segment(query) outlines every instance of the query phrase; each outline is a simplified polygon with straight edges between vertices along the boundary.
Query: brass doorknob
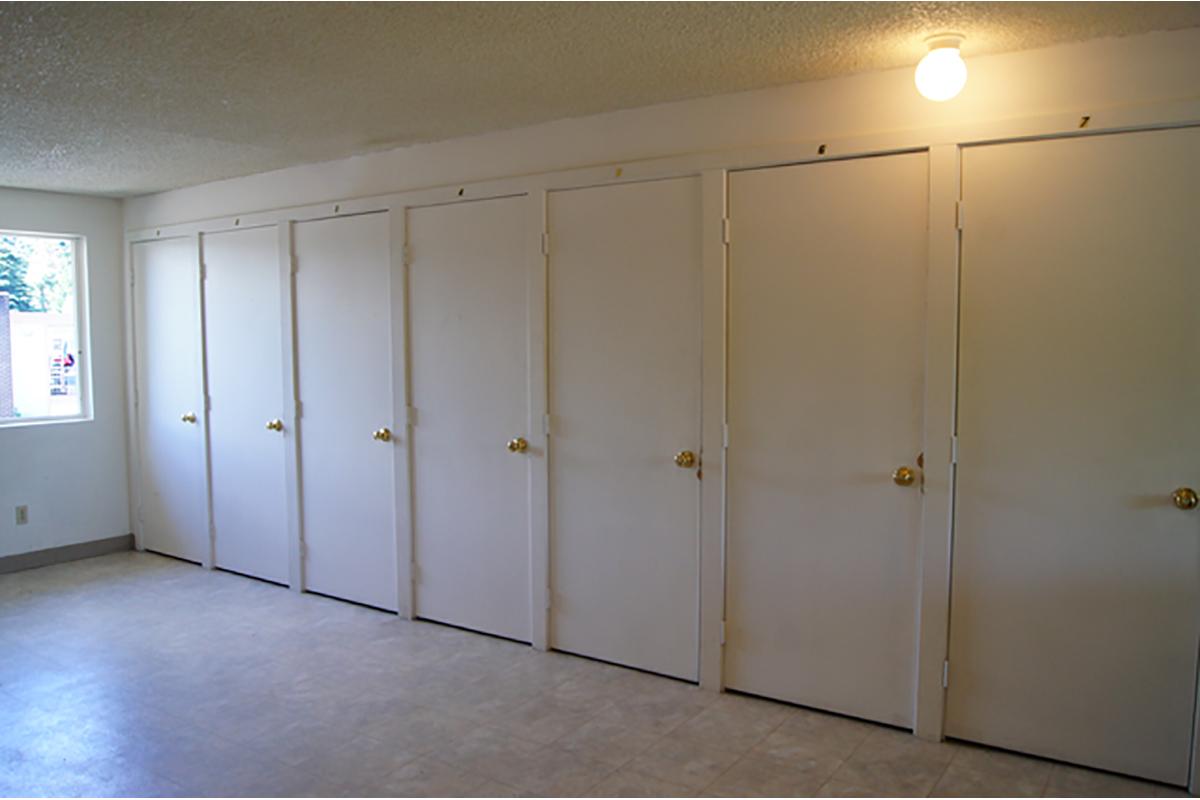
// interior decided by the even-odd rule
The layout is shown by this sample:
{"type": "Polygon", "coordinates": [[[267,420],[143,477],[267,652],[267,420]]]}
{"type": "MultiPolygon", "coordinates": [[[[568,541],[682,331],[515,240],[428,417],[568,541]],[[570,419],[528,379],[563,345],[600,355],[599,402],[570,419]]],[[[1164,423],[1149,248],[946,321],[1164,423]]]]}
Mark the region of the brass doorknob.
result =
{"type": "Polygon", "coordinates": [[[278,419],[274,419],[267,422],[265,427],[268,430],[279,432],[283,432],[284,426],[282,420],[278,419]]]}
{"type": "Polygon", "coordinates": [[[1183,510],[1190,510],[1195,509],[1200,502],[1200,497],[1194,489],[1187,487],[1182,487],[1175,490],[1172,494],[1172,500],[1177,508],[1183,510]]]}
{"type": "Polygon", "coordinates": [[[683,450],[676,454],[674,458],[674,462],[679,468],[689,469],[695,466],[696,462],[696,457],[695,453],[689,450],[683,450]]]}
{"type": "Polygon", "coordinates": [[[904,486],[912,485],[915,481],[916,477],[916,473],[912,468],[905,466],[900,466],[892,473],[892,479],[897,485],[904,486]]]}
{"type": "Polygon", "coordinates": [[[185,423],[191,424],[195,424],[197,421],[197,415],[193,412],[189,412],[181,415],[181,421],[185,423]]]}
{"type": "Polygon", "coordinates": [[[373,432],[372,437],[374,440],[388,442],[392,440],[392,433],[389,428],[383,427],[373,432]]]}
{"type": "Polygon", "coordinates": [[[526,439],[522,437],[517,437],[508,441],[506,446],[510,453],[525,453],[528,449],[528,443],[526,439]]]}

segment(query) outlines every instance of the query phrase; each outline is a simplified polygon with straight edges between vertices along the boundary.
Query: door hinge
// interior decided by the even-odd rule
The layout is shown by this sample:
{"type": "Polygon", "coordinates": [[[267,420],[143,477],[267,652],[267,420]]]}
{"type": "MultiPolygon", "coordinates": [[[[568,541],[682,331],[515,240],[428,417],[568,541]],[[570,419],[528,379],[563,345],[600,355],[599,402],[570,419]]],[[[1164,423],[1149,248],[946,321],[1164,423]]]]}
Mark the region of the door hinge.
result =
{"type": "Polygon", "coordinates": [[[406,267],[410,266],[412,257],[411,254],[411,246],[409,243],[405,243],[402,248],[402,265],[406,267]]]}
{"type": "Polygon", "coordinates": [[[960,200],[956,203],[956,226],[959,231],[964,230],[965,205],[964,201],[960,200]]]}
{"type": "Polygon", "coordinates": [[[303,417],[303,405],[301,401],[297,399],[296,404],[296,410],[295,414],[297,420],[303,417]]]}
{"type": "Polygon", "coordinates": [[[943,662],[942,679],[942,685],[944,689],[948,688],[948,682],[949,664],[948,660],[943,662]]]}
{"type": "Polygon", "coordinates": [[[552,426],[552,419],[551,415],[547,413],[543,415],[543,434],[547,436],[551,436],[552,426]]]}
{"type": "Polygon", "coordinates": [[[415,584],[420,582],[421,574],[420,565],[415,561],[410,563],[411,582],[415,584]]]}
{"type": "Polygon", "coordinates": [[[724,423],[722,427],[722,445],[723,449],[728,449],[730,442],[730,428],[728,423],[724,423]]]}
{"type": "Polygon", "coordinates": [[[950,463],[955,466],[958,462],[959,451],[958,440],[957,435],[952,435],[950,445],[950,463]]]}
{"type": "Polygon", "coordinates": [[[299,542],[299,556],[302,561],[307,557],[308,548],[305,540],[301,539],[299,542]]]}
{"type": "Polygon", "coordinates": [[[552,608],[552,593],[549,587],[546,587],[545,594],[544,610],[548,611],[552,608]]]}
{"type": "Polygon", "coordinates": [[[290,271],[293,276],[298,272],[298,260],[294,253],[289,257],[290,265],[290,271]]]}
{"type": "Polygon", "coordinates": [[[417,409],[413,406],[406,406],[406,423],[407,427],[412,428],[417,425],[417,409]]]}
{"type": "Polygon", "coordinates": [[[550,253],[550,236],[548,232],[543,232],[541,238],[541,251],[544,256],[548,256],[550,253]]]}
{"type": "Polygon", "coordinates": [[[724,244],[728,245],[731,241],[731,222],[729,217],[723,217],[722,222],[722,239],[724,244]]]}
{"type": "Polygon", "coordinates": [[[205,400],[205,408],[207,412],[212,412],[212,404],[211,395],[206,395],[205,400]]]}

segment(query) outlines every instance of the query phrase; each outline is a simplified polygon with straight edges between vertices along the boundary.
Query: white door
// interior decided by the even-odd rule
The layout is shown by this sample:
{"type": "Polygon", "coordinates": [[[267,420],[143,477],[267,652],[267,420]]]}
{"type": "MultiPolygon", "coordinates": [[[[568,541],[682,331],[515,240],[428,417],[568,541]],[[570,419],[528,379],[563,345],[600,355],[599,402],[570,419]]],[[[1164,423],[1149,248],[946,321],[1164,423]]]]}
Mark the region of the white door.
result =
{"type": "Polygon", "coordinates": [[[132,249],[138,436],[140,451],[139,517],[143,548],[196,562],[208,562],[210,549],[205,452],[198,255],[196,238],[178,238],[133,244],[132,249]]]}
{"type": "Polygon", "coordinates": [[[1200,491],[1200,270],[1200,129],[1186,129],[969,148],[963,154],[964,229],[962,245],[959,449],[946,730],[952,736],[1178,784],[1187,781],[1200,639],[1200,510],[1177,509],[1172,494],[1185,486],[1200,491]]]}
{"type": "Polygon", "coordinates": [[[400,446],[393,417],[392,371],[395,367],[391,346],[389,217],[385,212],[296,223],[293,228],[295,271],[297,373],[300,407],[299,435],[306,590],[391,610],[398,609],[396,538],[393,473],[395,449],[400,446]]]}
{"type": "Polygon", "coordinates": [[[924,325],[928,172],[925,153],[737,172],[730,176],[728,499],[726,684],[743,691],[906,727],[913,725],[918,549],[920,532],[924,325]],[[902,467],[911,471],[912,483],[899,486],[892,473],[902,467]]]}
{"type": "Polygon", "coordinates": [[[288,583],[288,525],[284,437],[295,433],[283,422],[284,394],[282,361],[281,288],[277,227],[269,227],[208,234],[203,237],[206,363],[209,394],[209,437],[215,566],[279,583],[288,583]]]}
{"type": "Polygon", "coordinates": [[[549,327],[551,544],[551,645],[562,650],[690,680],[698,679],[698,596],[700,388],[700,184],[696,177],[555,192],[549,196],[549,327]],[[687,451],[698,463],[680,468],[673,459],[687,451]]]}
{"type": "Polygon", "coordinates": [[[530,449],[526,277],[528,271],[526,197],[514,197],[410,209],[408,215],[411,388],[417,421],[412,433],[416,579],[415,615],[524,641],[531,639],[530,532],[530,460],[545,456],[530,449]],[[526,450],[505,447],[509,440],[525,440],[526,450]]]}

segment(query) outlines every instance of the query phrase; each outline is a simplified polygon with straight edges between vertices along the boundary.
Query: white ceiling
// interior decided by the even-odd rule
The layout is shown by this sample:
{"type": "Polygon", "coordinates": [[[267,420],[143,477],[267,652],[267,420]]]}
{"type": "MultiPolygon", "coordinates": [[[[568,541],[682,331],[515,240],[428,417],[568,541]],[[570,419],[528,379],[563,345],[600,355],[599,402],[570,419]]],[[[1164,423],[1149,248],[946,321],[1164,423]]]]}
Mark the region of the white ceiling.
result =
{"type": "Polygon", "coordinates": [[[0,185],[84,193],[134,195],[374,150],[649,104],[915,64],[924,51],[923,37],[948,28],[967,34],[966,57],[1092,38],[1200,26],[1200,2],[1032,3],[935,2],[859,3],[535,3],[211,3],[0,3],[0,185]]]}

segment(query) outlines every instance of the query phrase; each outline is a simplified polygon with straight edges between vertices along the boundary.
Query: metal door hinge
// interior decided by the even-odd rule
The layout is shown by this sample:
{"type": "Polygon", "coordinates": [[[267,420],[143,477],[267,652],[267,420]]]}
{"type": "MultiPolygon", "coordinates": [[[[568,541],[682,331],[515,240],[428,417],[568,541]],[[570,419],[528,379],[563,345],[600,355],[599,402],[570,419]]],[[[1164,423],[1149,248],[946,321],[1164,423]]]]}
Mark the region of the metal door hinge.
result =
{"type": "Polygon", "coordinates": [[[303,414],[303,405],[301,401],[297,400],[296,403],[296,413],[295,415],[297,419],[302,418],[303,414]]]}
{"type": "Polygon", "coordinates": [[[544,435],[549,436],[551,435],[552,427],[552,419],[551,415],[547,413],[543,415],[543,431],[544,435]]]}
{"type": "Polygon", "coordinates": [[[406,426],[410,428],[417,426],[417,409],[413,406],[406,406],[406,426]]]}
{"type": "Polygon", "coordinates": [[[723,217],[722,222],[722,239],[724,244],[728,245],[731,241],[731,222],[729,217],[723,217]]]}
{"type": "Polygon", "coordinates": [[[958,462],[959,452],[958,439],[957,435],[952,435],[951,439],[950,456],[950,463],[955,466],[958,462]]]}
{"type": "Polygon", "coordinates": [[[410,562],[411,580],[414,584],[419,583],[421,579],[421,572],[420,565],[416,562],[410,562]]]}
{"type": "Polygon", "coordinates": [[[544,256],[548,256],[550,253],[550,236],[548,232],[543,232],[541,238],[541,251],[544,256]]]}
{"type": "Polygon", "coordinates": [[[552,593],[549,587],[547,587],[545,593],[545,601],[544,606],[546,611],[550,610],[552,606],[552,593]]]}
{"type": "Polygon", "coordinates": [[[211,412],[212,408],[212,403],[210,395],[206,395],[205,400],[205,407],[206,411],[211,412]]]}
{"type": "Polygon", "coordinates": [[[722,446],[724,449],[728,449],[730,442],[730,428],[728,423],[724,423],[722,427],[722,446]]]}
{"type": "Polygon", "coordinates": [[[406,267],[410,266],[412,258],[411,251],[411,246],[409,243],[405,243],[402,248],[402,265],[406,267]]]}
{"type": "Polygon", "coordinates": [[[295,275],[298,271],[298,260],[294,254],[292,254],[289,259],[290,263],[290,270],[291,274],[295,275]]]}
{"type": "Polygon", "coordinates": [[[949,664],[948,660],[943,662],[942,679],[942,685],[944,689],[948,688],[948,682],[949,664]]]}
{"type": "Polygon", "coordinates": [[[964,230],[965,206],[965,202],[961,200],[956,203],[956,226],[959,231],[964,230]]]}

